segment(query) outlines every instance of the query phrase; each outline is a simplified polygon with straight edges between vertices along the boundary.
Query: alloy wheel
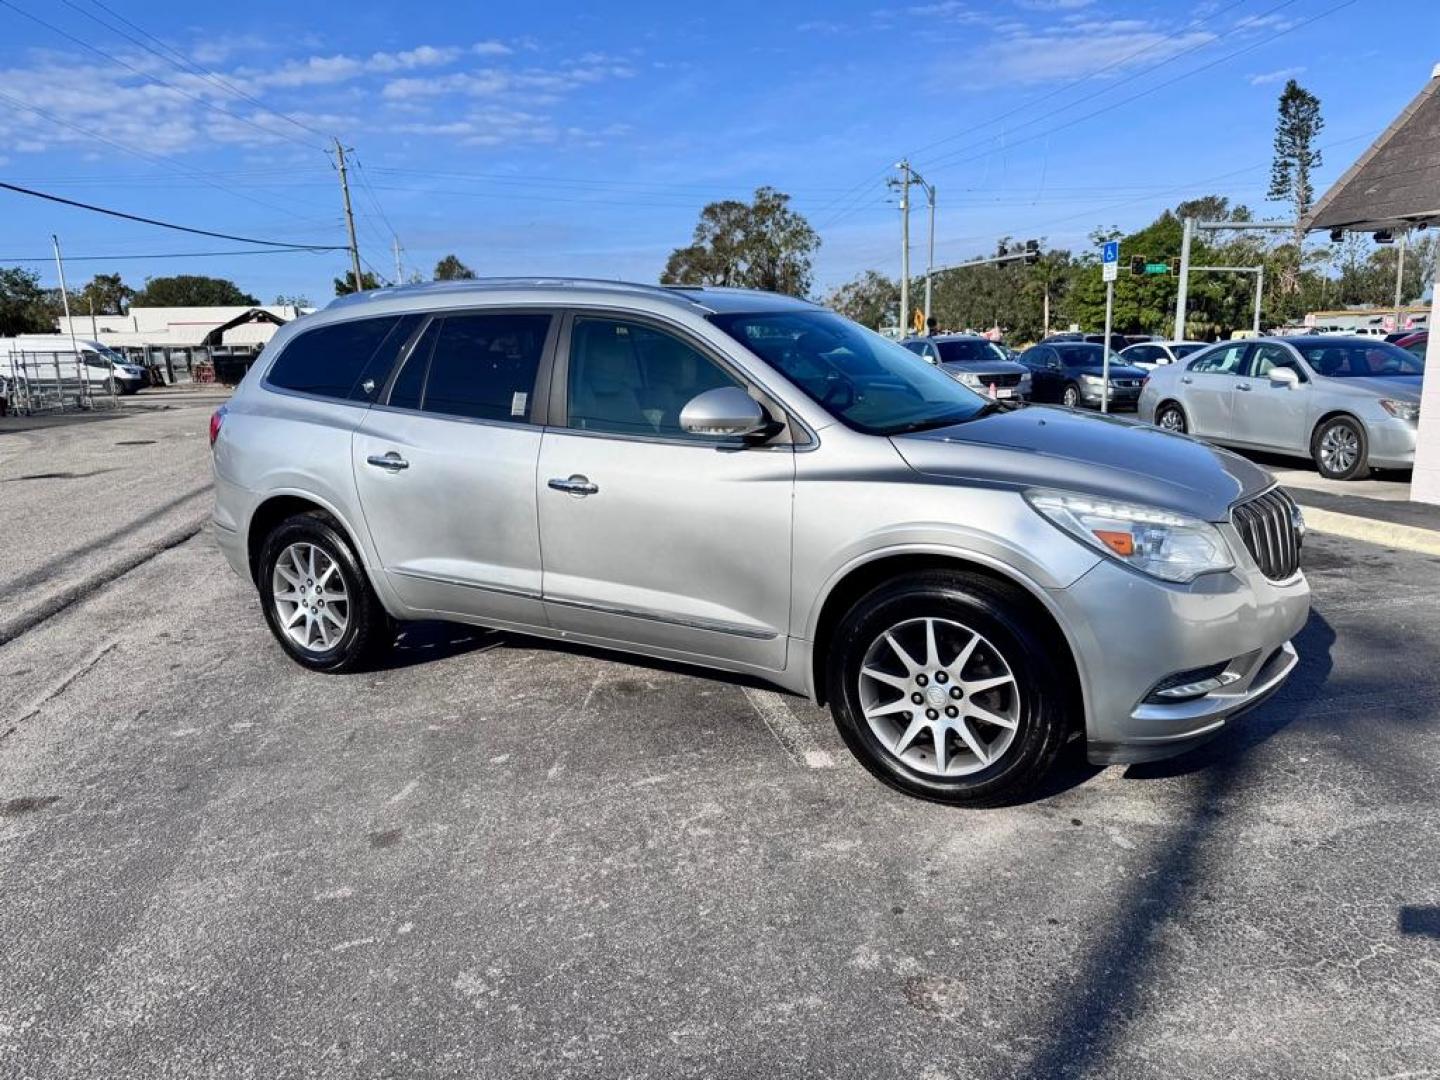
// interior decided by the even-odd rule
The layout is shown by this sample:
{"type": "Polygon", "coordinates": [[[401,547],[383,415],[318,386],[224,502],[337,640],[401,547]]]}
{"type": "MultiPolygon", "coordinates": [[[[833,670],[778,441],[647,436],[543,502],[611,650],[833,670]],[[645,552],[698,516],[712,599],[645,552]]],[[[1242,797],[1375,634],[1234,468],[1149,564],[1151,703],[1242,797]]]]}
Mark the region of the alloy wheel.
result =
{"type": "Polygon", "coordinates": [[[324,548],[310,542],[295,542],[285,548],[276,561],[272,577],[272,596],[278,623],[290,640],[308,652],[320,653],[331,650],[343,637],[349,625],[350,603],[348,592],[337,562],[324,548]]]}
{"type": "Polygon", "coordinates": [[[984,770],[1002,757],[1013,743],[1020,718],[1020,688],[1007,660],[991,642],[959,622],[942,618],[922,618],[903,621],[877,636],[866,651],[858,679],[859,703],[869,728],[884,749],[914,771],[937,777],[958,777],[984,770]]]}
{"type": "Polygon", "coordinates": [[[1182,434],[1185,430],[1185,424],[1183,414],[1175,406],[1169,406],[1160,414],[1159,425],[1161,429],[1182,434]]]}
{"type": "Polygon", "coordinates": [[[1359,439],[1357,433],[1346,424],[1335,424],[1327,428],[1321,438],[1320,447],[1321,462],[1327,471],[1336,474],[1348,473],[1354,466],[1359,456],[1359,439]]]}

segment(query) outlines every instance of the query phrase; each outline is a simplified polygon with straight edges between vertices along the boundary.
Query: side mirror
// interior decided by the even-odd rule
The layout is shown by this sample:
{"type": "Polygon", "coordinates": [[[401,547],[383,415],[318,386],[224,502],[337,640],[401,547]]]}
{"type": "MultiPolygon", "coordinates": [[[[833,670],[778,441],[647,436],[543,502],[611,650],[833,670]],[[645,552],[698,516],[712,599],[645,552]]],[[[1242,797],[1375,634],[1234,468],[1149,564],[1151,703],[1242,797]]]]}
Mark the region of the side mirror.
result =
{"type": "Polygon", "coordinates": [[[763,433],[769,428],[771,421],[764,408],[743,390],[737,387],[722,387],[704,392],[691,399],[680,412],[680,426],[686,432],[697,435],[731,437],[743,437],[763,433]]]}
{"type": "Polygon", "coordinates": [[[1300,380],[1298,374],[1293,368],[1281,366],[1271,367],[1268,375],[1270,383],[1273,387],[1295,390],[1300,386],[1300,380]]]}

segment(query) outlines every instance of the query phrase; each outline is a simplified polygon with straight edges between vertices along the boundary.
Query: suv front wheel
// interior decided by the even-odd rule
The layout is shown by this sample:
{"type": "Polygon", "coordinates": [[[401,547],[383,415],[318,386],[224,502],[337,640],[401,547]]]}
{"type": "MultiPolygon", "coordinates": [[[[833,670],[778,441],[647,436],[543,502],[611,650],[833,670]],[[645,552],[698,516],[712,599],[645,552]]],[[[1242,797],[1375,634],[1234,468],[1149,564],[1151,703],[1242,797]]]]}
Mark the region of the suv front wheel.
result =
{"type": "Polygon", "coordinates": [[[971,573],[931,572],[903,577],[871,591],[848,612],[837,629],[828,672],[828,696],[839,731],[854,755],[880,780],[908,794],[940,802],[976,806],[1003,805],[1022,797],[1051,770],[1069,731],[1071,680],[1027,613],[1031,607],[1015,589],[971,573]]]}
{"type": "Polygon", "coordinates": [[[390,641],[392,627],[351,546],[327,514],[305,513],[286,519],[267,536],[259,561],[258,582],[264,615],[273,634],[292,659],[311,670],[338,674],[365,669],[390,641]]]}

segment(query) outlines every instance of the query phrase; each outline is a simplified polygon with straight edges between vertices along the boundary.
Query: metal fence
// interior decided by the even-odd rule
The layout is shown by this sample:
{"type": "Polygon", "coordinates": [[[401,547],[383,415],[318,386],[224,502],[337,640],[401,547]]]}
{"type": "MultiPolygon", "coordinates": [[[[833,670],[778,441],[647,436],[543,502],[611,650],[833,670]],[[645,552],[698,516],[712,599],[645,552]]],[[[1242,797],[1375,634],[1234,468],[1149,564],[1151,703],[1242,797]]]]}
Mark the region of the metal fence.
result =
{"type": "Polygon", "coordinates": [[[47,412],[117,408],[119,404],[119,388],[108,366],[96,366],[71,351],[16,350],[0,356],[0,377],[10,413],[26,415],[47,412]]]}

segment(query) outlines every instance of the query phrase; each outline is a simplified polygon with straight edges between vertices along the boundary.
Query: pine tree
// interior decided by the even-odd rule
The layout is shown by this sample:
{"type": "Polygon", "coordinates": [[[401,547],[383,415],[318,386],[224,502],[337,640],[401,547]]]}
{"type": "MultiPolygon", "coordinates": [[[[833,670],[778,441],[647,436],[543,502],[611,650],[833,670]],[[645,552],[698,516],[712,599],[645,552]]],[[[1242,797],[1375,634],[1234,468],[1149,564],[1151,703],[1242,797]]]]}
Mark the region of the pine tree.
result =
{"type": "Polygon", "coordinates": [[[1297,245],[1302,237],[1300,222],[1310,210],[1314,196],[1312,174],[1322,163],[1321,151],[1313,145],[1324,126],[1318,98],[1292,79],[1287,82],[1279,102],[1271,180],[1267,198],[1274,201],[1288,201],[1294,206],[1297,245]]]}

